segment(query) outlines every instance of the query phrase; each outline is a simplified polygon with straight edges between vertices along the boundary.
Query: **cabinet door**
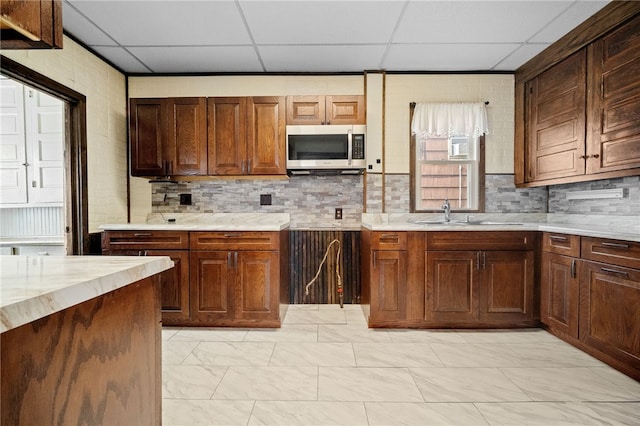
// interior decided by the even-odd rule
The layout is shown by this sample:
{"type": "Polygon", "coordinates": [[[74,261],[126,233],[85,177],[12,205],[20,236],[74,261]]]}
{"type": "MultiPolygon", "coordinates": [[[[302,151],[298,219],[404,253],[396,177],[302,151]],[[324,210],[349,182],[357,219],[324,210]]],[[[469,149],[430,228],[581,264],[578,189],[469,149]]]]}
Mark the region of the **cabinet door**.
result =
{"type": "Polygon", "coordinates": [[[387,321],[402,320],[406,319],[407,271],[407,251],[372,251],[372,262],[370,275],[371,283],[371,292],[370,315],[372,321],[387,321]]]}
{"type": "Polygon", "coordinates": [[[528,154],[526,166],[527,181],[531,182],[549,179],[580,175],[584,174],[585,170],[584,154],[585,150],[586,90],[586,52],[581,50],[528,82],[526,87],[528,136],[527,134],[528,154]]]}
{"type": "Polygon", "coordinates": [[[230,319],[235,315],[234,300],[235,274],[233,268],[233,253],[226,251],[205,251],[195,252],[190,253],[190,262],[191,284],[190,290],[191,318],[194,322],[207,322],[230,319]]]}
{"type": "Polygon", "coordinates": [[[588,141],[587,173],[594,173],[627,169],[640,167],[640,94],[640,80],[638,76],[640,68],[640,16],[636,16],[633,20],[609,35],[598,40],[591,46],[592,62],[591,86],[592,92],[591,104],[588,109],[591,113],[590,119],[592,123],[588,141]]]}
{"type": "Polygon", "coordinates": [[[131,99],[129,116],[130,136],[131,174],[135,176],[163,176],[167,174],[165,167],[165,156],[164,149],[166,142],[168,129],[167,124],[167,101],[163,99],[131,99]]]}
{"type": "Polygon", "coordinates": [[[343,124],[366,124],[365,106],[364,97],[355,95],[353,96],[326,96],[325,101],[326,106],[325,119],[326,124],[332,124],[336,125],[343,124]]]}
{"type": "Polygon", "coordinates": [[[1,5],[0,19],[2,26],[2,38],[0,42],[0,49],[30,49],[63,48],[62,0],[2,0],[1,5]]]}
{"type": "Polygon", "coordinates": [[[325,124],[325,100],[323,96],[289,96],[285,99],[287,103],[286,108],[286,124],[291,125],[312,125],[325,124]]]}
{"type": "Polygon", "coordinates": [[[284,97],[253,97],[248,99],[247,151],[248,159],[247,174],[256,175],[286,175],[285,137],[285,108],[284,97]]]}
{"type": "Polygon", "coordinates": [[[481,321],[498,322],[502,325],[516,324],[520,322],[535,319],[534,303],[536,299],[534,295],[534,251],[484,251],[479,254],[480,258],[481,282],[480,290],[479,317],[481,321]]]}
{"type": "Polygon", "coordinates": [[[640,315],[640,270],[626,268],[588,261],[581,262],[580,280],[579,335],[580,340],[603,353],[611,355],[636,371],[640,376],[640,323],[638,319],[640,315]]]}
{"type": "Polygon", "coordinates": [[[461,324],[473,322],[477,319],[478,293],[478,282],[479,276],[477,272],[478,252],[462,251],[426,251],[426,263],[425,320],[433,322],[444,322],[452,324],[461,324]]]}
{"type": "Polygon", "coordinates": [[[542,253],[541,296],[541,321],[549,327],[552,331],[561,333],[578,339],[578,317],[579,293],[578,260],[574,258],[550,253],[542,253]]]}
{"type": "Polygon", "coordinates": [[[279,319],[279,312],[279,256],[277,252],[258,251],[252,252],[240,252],[233,253],[237,277],[236,284],[236,319],[252,320],[279,319]]]}
{"type": "Polygon", "coordinates": [[[205,98],[169,98],[168,103],[169,118],[166,156],[169,163],[168,175],[207,175],[207,127],[206,104],[205,98]]]}
{"type": "Polygon", "coordinates": [[[246,148],[246,97],[234,97],[232,98],[208,98],[207,112],[208,116],[208,175],[244,175],[247,157],[246,148]]]}
{"type": "Polygon", "coordinates": [[[160,275],[161,298],[162,320],[164,325],[180,324],[189,320],[189,252],[185,250],[181,251],[157,250],[150,250],[146,252],[148,256],[169,256],[174,263],[174,268],[160,275]]]}

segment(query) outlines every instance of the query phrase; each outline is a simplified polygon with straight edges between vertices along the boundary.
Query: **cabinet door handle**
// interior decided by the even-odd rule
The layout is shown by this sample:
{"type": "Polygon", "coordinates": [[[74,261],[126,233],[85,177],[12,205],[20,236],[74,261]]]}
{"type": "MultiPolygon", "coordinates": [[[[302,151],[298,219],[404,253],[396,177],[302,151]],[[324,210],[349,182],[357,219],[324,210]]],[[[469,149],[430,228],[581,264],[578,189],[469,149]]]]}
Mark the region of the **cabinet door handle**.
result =
{"type": "Polygon", "coordinates": [[[486,252],[482,252],[482,269],[485,269],[486,267],[486,252]]]}
{"type": "Polygon", "coordinates": [[[373,263],[373,267],[375,268],[377,263],[377,252],[374,252],[373,255],[373,260],[372,258],[373,263]]]}
{"type": "Polygon", "coordinates": [[[603,247],[616,248],[628,249],[630,245],[626,244],[618,243],[602,242],[602,245],[603,247]]]}
{"type": "Polygon", "coordinates": [[[229,269],[233,268],[232,261],[232,252],[228,252],[227,259],[227,265],[229,269]]]}
{"type": "Polygon", "coordinates": [[[226,238],[236,238],[240,236],[240,234],[236,233],[225,233],[224,236],[226,238]]]}
{"type": "Polygon", "coordinates": [[[237,250],[234,254],[234,269],[238,270],[238,253],[237,250]]]}
{"type": "Polygon", "coordinates": [[[629,274],[627,272],[623,271],[616,270],[602,267],[601,270],[601,272],[608,274],[618,275],[624,277],[628,277],[629,274]]]}
{"type": "Polygon", "coordinates": [[[398,234],[382,234],[381,233],[380,238],[396,238],[396,239],[398,238],[398,234]]]}
{"type": "Polygon", "coordinates": [[[567,237],[561,236],[552,235],[549,237],[551,240],[560,241],[567,241],[567,237]]]}
{"type": "Polygon", "coordinates": [[[572,278],[576,278],[576,260],[574,259],[572,259],[571,266],[571,276],[572,278]]]}
{"type": "Polygon", "coordinates": [[[477,252],[476,255],[476,269],[479,270],[480,268],[480,252],[477,252]]]}
{"type": "Polygon", "coordinates": [[[248,159],[247,162],[247,174],[250,174],[251,172],[251,159],[248,159]]]}

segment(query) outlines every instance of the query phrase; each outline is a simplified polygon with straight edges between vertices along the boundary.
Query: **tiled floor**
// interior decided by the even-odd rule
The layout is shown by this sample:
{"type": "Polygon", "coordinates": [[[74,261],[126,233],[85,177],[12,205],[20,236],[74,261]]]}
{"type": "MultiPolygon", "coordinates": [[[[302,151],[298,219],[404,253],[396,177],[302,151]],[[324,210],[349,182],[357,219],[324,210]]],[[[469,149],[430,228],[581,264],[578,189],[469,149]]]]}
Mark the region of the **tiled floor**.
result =
{"type": "Polygon", "coordinates": [[[292,305],[281,329],[232,329],[164,328],[163,333],[163,425],[546,425],[640,425],[640,384],[542,330],[489,331],[372,330],[367,328],[360,307],[356,305],[292,305]]]}

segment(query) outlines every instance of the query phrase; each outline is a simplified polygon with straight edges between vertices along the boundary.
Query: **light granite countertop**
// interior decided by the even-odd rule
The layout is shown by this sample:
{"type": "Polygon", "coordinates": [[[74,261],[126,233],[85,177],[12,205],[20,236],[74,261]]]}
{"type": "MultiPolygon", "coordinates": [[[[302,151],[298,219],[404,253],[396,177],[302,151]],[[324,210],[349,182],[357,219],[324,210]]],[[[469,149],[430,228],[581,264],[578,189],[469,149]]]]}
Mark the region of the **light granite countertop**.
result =
{"type": "Polygon", "coordinates": [[[4,332],[39,319],[125,286],[173,267],[173,263],[169,257],[80,256],[0,256],[0,332],[4,332]]]}
{"type": "Polygon", "coordinates": [[[279,231],[289,227],[290,217],[289,213],[163,213],[152,213],[147,218],[146,223],[122,223],[100,225],[98,229],[107,230],[166,230],[189,231],[279,231]]]}
{"type": "Polygon", "coordinates": [[[640,242],[640,216],[616,216],[594,215],[560,214],[471,214],[469,224],[465,214],[451,214],[451,223],[428,223],[443,220],[443,214],[366,213],[362,215],[362,228],[378,231],[511,231],[515,230],[530,231],[542,231],[640,242]]]}

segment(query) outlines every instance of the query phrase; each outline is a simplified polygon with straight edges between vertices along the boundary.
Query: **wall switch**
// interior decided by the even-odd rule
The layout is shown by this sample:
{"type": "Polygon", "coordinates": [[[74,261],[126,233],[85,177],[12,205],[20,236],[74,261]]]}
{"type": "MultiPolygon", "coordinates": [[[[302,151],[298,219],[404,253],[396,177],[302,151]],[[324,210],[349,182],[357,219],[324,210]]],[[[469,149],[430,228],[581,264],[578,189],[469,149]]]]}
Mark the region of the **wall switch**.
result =
{"type": "Polygon", "coordinates": [[[180,201],[180,205],[192,205],[192,194],[179,194],[180,201]]]}
{"type": "Polygon", "coordinates": [[[261,194],[260,197],[260,205],[272,205],[272,198],[271,194],[261,194]]]}
{"type": "Polygon", "coordinates": [[[342,208],[336,208],[335,211],[335,219],[340,220],[342,219],[342,208]]]}

